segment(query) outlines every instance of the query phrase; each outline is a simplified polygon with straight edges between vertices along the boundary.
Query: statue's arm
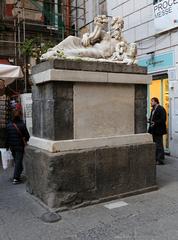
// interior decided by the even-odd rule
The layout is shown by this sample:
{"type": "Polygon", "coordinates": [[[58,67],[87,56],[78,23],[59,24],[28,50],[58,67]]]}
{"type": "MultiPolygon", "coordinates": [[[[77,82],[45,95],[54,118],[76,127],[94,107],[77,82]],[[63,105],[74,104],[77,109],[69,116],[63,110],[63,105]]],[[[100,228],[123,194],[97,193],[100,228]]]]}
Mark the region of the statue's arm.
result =
{"type": "Polygon", "coordinates": [[[99,40],[97,39],[101,39],[101,34],[102,36],[101,32],[102,34],[102,29],[101,28],[97,28],[97,25],[92,33],[90,33],[89,38],[91,44],[93,44],[97,41],[99,40]]]}
{"type": "Polygon", "coordinates": [[[83,46],[88,47],[86,46],[93,45],[99,40],[102,40],[102,34],[103,36],[102,32],[103,32],[101,27],[95,26],[95,28],[93,32],[91,33],[87,33],[83,35],[82,42],[83,46]]]}

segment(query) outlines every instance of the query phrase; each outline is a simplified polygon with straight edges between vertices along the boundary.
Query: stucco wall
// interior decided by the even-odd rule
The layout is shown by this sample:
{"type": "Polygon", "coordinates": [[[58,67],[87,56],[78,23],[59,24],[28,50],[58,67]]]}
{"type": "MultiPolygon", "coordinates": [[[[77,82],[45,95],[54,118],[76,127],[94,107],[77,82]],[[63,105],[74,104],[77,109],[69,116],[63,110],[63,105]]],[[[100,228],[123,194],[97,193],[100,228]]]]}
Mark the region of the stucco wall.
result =
{"type": "Polygon", "coordinates": [[[126,39],[130,42],[137,42],[138,48],[138,56],[143,55],[147,53],[155,51],[160,52],[165,51],[165,49],[170,49],[177,45],[178,41],[178,30],[163,34],[159,36],[155,36],[154,18],[153,11],[153,0],[140,0],[142,1],[134,0],[116,0],[114,1],[107,1],[108,15],[115,16],[121,16],[124,18],[125,24],[124,34],[126,39]]]}

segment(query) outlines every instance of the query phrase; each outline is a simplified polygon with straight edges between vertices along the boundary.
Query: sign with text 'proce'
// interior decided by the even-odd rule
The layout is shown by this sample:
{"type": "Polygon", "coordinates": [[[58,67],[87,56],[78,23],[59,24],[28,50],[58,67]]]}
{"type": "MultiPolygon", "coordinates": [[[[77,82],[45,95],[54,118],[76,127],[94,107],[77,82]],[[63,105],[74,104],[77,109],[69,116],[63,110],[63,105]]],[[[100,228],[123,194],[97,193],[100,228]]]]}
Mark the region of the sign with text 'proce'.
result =
{"type": "Polygon", "coordinates": [[[173,28],[178,27],[178,0],[155,0],[153,1],[154,11],[154,21],[155,29],[157,33],[165,31],[173,28]]]}

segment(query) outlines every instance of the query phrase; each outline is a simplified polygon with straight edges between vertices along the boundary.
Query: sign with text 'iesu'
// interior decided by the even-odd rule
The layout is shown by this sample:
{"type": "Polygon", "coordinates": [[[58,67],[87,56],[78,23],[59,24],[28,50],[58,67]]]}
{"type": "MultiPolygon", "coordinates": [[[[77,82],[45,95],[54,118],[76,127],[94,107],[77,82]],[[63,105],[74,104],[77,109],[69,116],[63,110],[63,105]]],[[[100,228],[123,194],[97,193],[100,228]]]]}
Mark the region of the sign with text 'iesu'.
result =
{"type": "Polygon", "coordinates": [[[178,0],[155,0],[153,1],[154,11],[154,23],[156,32],[162,32],[173,28],[178,27],[178,0]]]}

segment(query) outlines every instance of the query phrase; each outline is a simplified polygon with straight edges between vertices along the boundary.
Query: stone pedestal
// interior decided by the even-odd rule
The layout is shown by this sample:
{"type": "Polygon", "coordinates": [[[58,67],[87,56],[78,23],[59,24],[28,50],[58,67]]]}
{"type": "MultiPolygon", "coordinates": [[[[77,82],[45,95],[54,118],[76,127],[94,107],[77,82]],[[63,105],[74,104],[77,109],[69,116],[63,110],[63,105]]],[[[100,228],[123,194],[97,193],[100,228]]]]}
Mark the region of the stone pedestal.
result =
{"type": "Polygon", "coordinates": [[[33,70],[33,77],[35,84],[33,88],[33,136],[30,141],[30,145],[27,149],[25,160],[26,164],[27,179],[27,183],[29,191],[36,195],[50,207],[66,207],[99,199],[151,190],[156,188],[155,159],[155,149],[151,139],[150,135],[146,134],[147,86],[151,81],[150,77],[146,74],[146,69],[135,66],[130,66],[114,63],[90,62],[66,60],[53,60],[53,61],[42,63],[36,66],[33,70]]]}

